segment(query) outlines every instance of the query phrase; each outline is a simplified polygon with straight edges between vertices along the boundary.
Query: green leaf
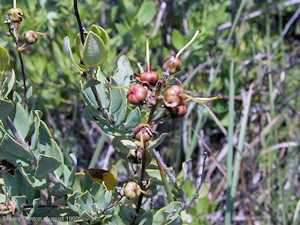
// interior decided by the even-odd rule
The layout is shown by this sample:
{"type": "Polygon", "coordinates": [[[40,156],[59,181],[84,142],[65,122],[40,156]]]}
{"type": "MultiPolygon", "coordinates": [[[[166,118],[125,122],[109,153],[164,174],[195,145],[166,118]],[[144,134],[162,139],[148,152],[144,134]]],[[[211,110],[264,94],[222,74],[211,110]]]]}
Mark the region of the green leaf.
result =
{"type": "Polygon", "coordinates": [[[115,127],[109,123],[107,119],[103,118],[99,112],[99,111],[96,110],[88,106],[85,109],[84,113],[84,117],[89,120],[94,121],[98,122],[97,123],[105,133],[115,136],[120,136],[125,134],[129,132],[125,130],[115,127]]]}
{"type": "Polygon", "coordinates": [[[69,196],[66,202],[67,202],[67,204],[73,211],[78,212],[79,212],[79,207],[76,203],[77,198],[81,195],[80,192],[75,191],[72,195],[69,196]]]}
{"type": "Polygon", "coordinates": [[[72,193],[72,189],[65,186],[64,184],[60,183],[55,183],[53,187],[50,190],[50,194],[55,196],[64,195],[72,193]]]}
{"type": "Polygon", "coordinates": [[[127,102],[126,97],[124,90],[121,90],[123,98],[122,97],[122,102],[120,107],[117,112],[114,113],[113,116],[116,122],[115,122],[114,126],[119,126],[124,121],[126,113],[127,102]]]}
{"type": "Polygon", "coordinates": [[[32,206],[32,207],[29,212],[28,216],[29,218],[32,217],[35,212],[35,211],[41,203],[41,199],[39,198],[35,198],[37,199],[33,199],[32,206]]]}
{"type": "Polygon", "coordinates": [[[7,200],[7,196],[4,194],[0,194],[0,203],[2,203],[6,201],[7,200]]]}
{"type": "Polygon", "coordinates": [[[56,160],[60,162],[60,166],[53,172],[58,176],[56,177],[61,177],[63,175],[64,169],[64,157],[62,152],[57,143],[52,139],[51,138],[52,146],[52,151],[51,156],[55,158],[56,160]]]}
{"type": "Polygon", "coordinates": [[[3,172],[2,174],[5,185],[7,188],[5,192],[11,197],[12,196],[20,195],[20,191],[19,190],[21,187],[21,183],[19,181],[17,176],[20,174],[15,174],[14,176],[8,172],[3,172]]]}
{"type": "Polygon", "coordinates": [[[0,74],[5,72],[7,68],[8,67],[10,62],[10,58],[8,53],[5,48],[4,49],[1,45],[0,48],[0,74]]]}
{"type": "Polygon", "coordinates": [[[137,126],[141,121],[141,113],[139,107],[136,107],[136,108],[130,111],[128,115],[124,124],[127,128],[133,128],[137,126]]]}
{"type": "Polygon", "coordinates": [[[38,159],[37,168],[35,174],[35,176],[39,179],[41,179],[48,175],[48,174],[52,172],[61,165],[61,161],[60,163],[58,160],[51,156],[43,155],[45,154],[40,154],[38,159]]]}
{"type": "Polygon", "coordinates": [[[97,182],[94,182],[90,192],[92,196],[94,196],[95,201],[97,204],[97,210],[102,210],[106,208],[112,201],[113,199],[113,195],[112,191],[107,191],[104,186],[97,182]]]}
{"type": "Polygon", "coordinates": [[[68,36],[66,36],[63,40],[63,44],[64,50],[67,55],[71,60],[74,66],[78,69],[82,71],[82,67],[76,62],[73,56],[70,45],[70,41],[68,36]]]}
{"type": "Polygon", "coordinates": [[[180,50],[184,45],[185,44],[183,36],[177,29],[173,29],[171,36],[172,42],[172,43],[177,50],[180,50]]]}
{"type": "Polygon", "coordinates": [[[39,135],[38,142],[38,152],[47,155],[51,155],[52,149],[51,135],[49,130],[45,122],[41,120],[40,123],[39,135]]]}
{"type": "Polygon", "coordinates": [[[3,139],[0,145],[0,157],[4,158],[5,159],[9,162],[15,165],[18,163],[20,163],[25,167],[30,165],[32,160],[32,156],[30,152],[17,142],[11,138],[11,136],[7,134],[5,134],[3,139]]]}
{"type": "MultiPolygon", "coordinates": [[[[16,79],[14,70],[13,69],[10,77],[6,77],[5,81],[3,83],[3,94],[2,98],[4,98],[8,97],[8,96],[11,92],[15,83],[16,79]],[[7,86],[6,84],[7,82],[7,86]]],[[[1,106],[0,108],[2,109],[1,106]]]]}
{"type": "Polygon", "coordinates": [[[11,101],[0,100],[0,120],[6,120],[7,116],[13,112],[14,108],[14,106],[11,101]]]}
{"type": "Polygon", "coordinates": [[[115,137],[112,142],[112,144],[115,150],[122,154],[126,157],[130,149],[136,149],[137,147],[134,142],[131,141],[126,139],[126,137],[122,136],[118,137],[115,137]]]}
{"type": "Polygon", "coordinates": [[[91,195],[87,190],[86,192],[85,192],[81,195],[78,197],[77,201],[76,201],[79,206],[82,210],[83,211],[88,212],[86,213],[90,213],[94,212],[94,211],[93,207],[92,207],[94,203],[93,199],[91,195]]]}
{"type": "Polygon", "coordinates": [[[201,187],[198,193],[198,199],[201,199],[207,196],[209,192],[210,188],[210,184],[208,183],[204,183],[201,187]]]}
{"type": "Polygon", "coordinates": [[[136,16],[138,24],[144,26],[148,25],[153,19],[155,15],[157,10],[155,4],[155,2],[151,1],[144,1],[141,6],[136,16]]]}
{"type": "Polygon", "coordinates": [[[180,214],[182,210],[182,204],[179,202],[176,201],[172,202],[165,207],[162,208],[155,213],[153,220],[153,224],[161,225],[168,224],[182,224],[182,221],[180,217],[180,214]]]}
{"type": "Polygon", "coordinates": [[[88,173],[78,172],[80,173],[76,173],[75,176],[73,186],[72,186],[74,190],[82,192],[84,192],[92,187],[93,183],[92,177],[91,177],[89,173],[88,173]]]}
{"type": "Polygon", "coordinates": [[[154,149],[160,145],[168,135],[168,133],[162,133],[158,138],[152,141],[149,141],[148,151],[149,150],[150,150],[154,149]]]}
{"type": "Polygon", "coordinates": [[[40,126],[40,118],[38,114],[39,114],[39,111],[35,111],[36,118],[35,116],[34,121],[34,132],[32,136],[31,137],[31,142],[30,149],[35,150],[37,147],[39,134],[40,126]]]}
{"type": "MultiPolygon", "coordinates": [[[[110,105],[109,110],[111,114],[112,114],[118,111],[118,110],[122,105],[123,100],[125,95],[123,90],[121,89],[116,89],[112,88],[110,94],[110,105]]],[[[112,78],[111,81],[111,85],[117,87],[121,86],[112,78]]],[[[125,97],[126,99],[126,96],[125,97]]]]}
{"type": "Polygon", "coordinates": [[[102,72],[100,67],[97,67],[97,71],[95,76],[98,81],[102,84],[104,85],[108,82],[105,76],[102,72]]]}
{"type": "Polygon", "coordinates": [[[80,57],[81,60],[83,56],[83,45],[81,41],[81,40],[79,32],[76,36],[75,41],[75,50],[76,54],[80,57]]]}
{"type": "Polygon", "coordinates": [[[124,55],[119,58],[117,63],[118,65],[118,67],[113,77],[117,83],[121,86],[126,86],[128,87],[131,81],[131,76],[133,75],[133,71],[131,67],[130,63],[126,56],[125,57],[124,55]]]}
{"type": "Polygon", "coordinates": [[[96,25],[92,25],[91,27],[91,31],[98,35],[106,46],[108,49],[109,43],[109,37],[106,31],[106,30],[101,27],[96,25]]]}
{"type": "Polygon", "coordinates": [[[13,195],[12,200],[17,209],[22,212],[23,210],[22,205],[23,205],[27,203],[27,199],[26,196],[14,196],[13,195]]]}
{"type": "Polygon", "coordinates": [[[18,170],[27,184],[31,186],[33,188],[37,188],[37,187],[41,189],[47,185],[47,181],[44,179],[37,179],[34,175],[33,171],[28,170],[24,171],[26,170],[19,164],[17,166],[18,170]]]}
{"type": "Polygon", "coordinates": [[[17,130],[24,141],[29,131],[30,126],[29,121],[28,114],[26,110],[25,110],[21,104],[22,103],[17,103],[15,106],[15,111],[13,119],[12,117],[13,123],[14,125],[17,130]]]}
{"type": "Polygon", "coordinates": [[[85,96],[86,103],[92,106],[96,109],[100,108],[99,107],[98,103],[96,100],[95,94],[93,93],[92,89],[93,85],[95,87],[97,92],[100,99],[102,109],[103,108],[108,108],[110,102],[109,99],[109,91],[106,89],[105,84],[100,83],[99,81],[94,79],[90,79],[86,84],[83,91],[84,98],[85,96]]]}
{"type": "Polygon", "coordinates": [[[152,211],[147,211],[144,213],[139,217],[138,216],[137,223],[137,224],[142,225],[154,224],[153,223],[153,211],[151,210],[152,211]]]}
{"type": "Polygon", "coordinates": [[[84,45],[83,54],[83,60],[84,64],[88,67],[94,67],[99,65],[105,62],[107,58],[108,53],[108,49],[107,47],[98,35],[91,31],[90,30],[87,37],[84,45]]]}

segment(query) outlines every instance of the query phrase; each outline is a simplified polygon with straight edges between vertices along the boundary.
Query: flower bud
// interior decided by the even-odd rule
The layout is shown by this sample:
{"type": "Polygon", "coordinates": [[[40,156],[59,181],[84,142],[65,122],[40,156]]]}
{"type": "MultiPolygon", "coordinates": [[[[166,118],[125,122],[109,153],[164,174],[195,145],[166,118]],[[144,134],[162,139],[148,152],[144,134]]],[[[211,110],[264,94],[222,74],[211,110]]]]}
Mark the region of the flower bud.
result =
{"type": "Polygon", "coordinates": [[[26,42],[26,43],[31,44],[32,44],[36,43],[38,39],[38,35],[35,31],[29,30],[30,31],[26,31],[24,34],[24,38],[26,42]]]}
{"type": "Polygon", "coordinates": [[[23,18],[23,11],[19,8],[11,8],[10,10],[9,8],[8,15],[10,16],[10,20],[13,22],[21,22],[23,18]]]}
{"type": "Polygon", "coordinates": [[[138,125],[137,125],[134,130],[134,135],[137,140],[141,141],[142,137],[140,136],[143,136],[143,141],[147,141],[146,142],[150,140],[151,139],[153,135],[153,131],[150,125],[146,123],[142,123],[138,125]]]}
{"type": "Polygon", "coordinates": [[[172,74],[176,73],[176,72],[180,71],[182,64],[181,60],[180,59],[176,57],[171,55],[172,56],[167,57],[167,58],[164,63],[163,66],[163,70],[165,71],[169,70],[169,73],[172,74]]]}
{"type": "Polygon", "coordinates": [[[143,85],[140,84],[136,84],[131,87],[130,88],[127,94],[127,98],[130,103],[134,104],[138,104],[144,101],[147,95],[147,91],[143,85]]]}
{"type": "Polygon", "coordinates": [[[129,182],[125,185],[124,189],[124,193],[127,198],[135,198],[139,197],[141,193],[141,189],[139,185],[135,182],[129,182]]]}

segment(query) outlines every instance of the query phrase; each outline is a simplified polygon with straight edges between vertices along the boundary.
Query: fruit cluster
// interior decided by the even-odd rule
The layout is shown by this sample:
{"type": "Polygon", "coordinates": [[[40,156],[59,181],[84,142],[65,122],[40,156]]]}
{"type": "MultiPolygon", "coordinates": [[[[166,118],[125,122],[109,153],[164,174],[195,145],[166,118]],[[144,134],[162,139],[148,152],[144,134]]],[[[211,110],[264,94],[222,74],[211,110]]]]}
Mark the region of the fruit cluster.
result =
{"type": "MultiPolygon", "coordinates": [[[[24,15],[22,9],[14,7],[10,9],[9,9],[7,13],[5,23],[9,25],[9,32],[7,33],[10,37],[12,34],[19,43],[18,34],[18,30],[21,22],[22,22],[24,15]]],[[[25,43],[21,46],[20,47],[18,42],[18,51],[22,51],[27,47],[25,46],[30,45],[35,43],[38,41],[39,35],[43,35],[50,36],[50,35],[49,31],[48,31],[44,33],[38,32],[32,30],[26,31],[23,36],[24,37],[24,41],[25,43]]]]}
{"type": "MultiPolygon", "coordinates": [[[[146,35],[146,71],[139,74],[133,74],[137,82],[130,87],[123,87],[129,89],[127,93],[127,98],[130,103],[138,106],[147,105],[151,107],[151,111],[147,123],[141,123],[134,128],[134,138],[142,143],[142,146],[146,146],[147,142],[153,137],[154,133],[152,126],[152,119],[154,112],[159,104],[162,102],[161,106],[167,110],[166,116],[177,117],[183,117],[187,112],[187,108],[186,103],[189,101],[194,101],[201,104],[210,104],[211,101],[221,98],[220,95],[210,98],[199,98],[191,96],[185,93],[185,91],[180,81],[172,75],[180,71],[181,70],[182,62],[179,57],[184,50],[193,42],[200,32],[198,29],[194,36],[189,43],[182,48],[177,54],[167,57],[162,66],[163,74],[161,78],[157,72],[151,70],[149,52],[149,35],[146,35]],[[171,84],[175,80],[177,84],[171,84]]],[[[140,149],[134,149],[128,152],[128,159],[131,163],[136,164],[140,163],[143,161],[142,157],[145,152],[140,149]]]]}

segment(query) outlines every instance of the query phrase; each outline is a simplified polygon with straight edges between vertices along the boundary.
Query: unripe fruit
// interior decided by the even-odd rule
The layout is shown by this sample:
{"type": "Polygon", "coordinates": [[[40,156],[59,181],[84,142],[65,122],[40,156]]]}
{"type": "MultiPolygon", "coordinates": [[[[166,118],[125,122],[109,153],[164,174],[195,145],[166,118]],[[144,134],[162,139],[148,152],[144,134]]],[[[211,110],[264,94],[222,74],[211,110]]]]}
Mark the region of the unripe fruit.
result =
{"type": "Polygon", "coordinates": [[[138,104],[144,101],[147,95],[147,91],[143,85],[139,84],[136,84],[131,87],[130,88],[127,94],[128,101],[133,104],[138,104]]]}
{"type": "Polygon", "coordinates": [[[124,189],[124,193],[127,198],[135,198],[139,197],[141,193],[141,189],[139,185],[135,182],[129,182],[125,185],[124,189]]]}
{"type": "Polygon", "coordinates": [[[187,111],[187,108],[185,104],[181,104],[175,107],[171,108],[170,109],[171,114],[175,117],[181,117],[185,115],[187,111]]]}
{"type": "Polygon", "coordinates": [[[151,84],[155,84],[157,82],[159,78],[159,74],[157,72],[153,71],[145,71],[147,72],[143,72],[140,76],[140,80],[142,81],[146,81],[150,83],[151,84]]]}
{"type": "Polygon", "coordinates": [[[142,132],[143,140],[143,141],[147,141],[146,142],[150,140],[153,135],[153,131],[150,125],[146,123],[142,123],[138,125],[137,125],[134,130],[134,135],[137,140],[141,141],[141,134],[142,132]]]}
{"type": "Polygon", "coordinates": [[[10,10],[9,8],[8,15],[10,16],[10,20],[13,22],[21,22],[23,18],[23,13],[21,9],[19,8],[11,8],[10,10]]]}
{"type": "Polygon", "coordinates": [[[130,162],[134,164],[140,164],[142,160],[142,152],[138,149],[133,149],[129,150],[129,152],[127,158],[129,161],[130,162]]]}
{"type": "Polygon", "coordinates": [[[184,90],[181,86],[175,85],[174,85],[170,87],[165,91],[165,93],[164,97],[165,101],[170,102],[168,103],[177,102],[179,104],[181,101],[183,97],[180,95],[184,94],[184,90]]]}
{"type": "Polygon", "coordinates": [[[182,64],[181,60],[180,59],[176,57],[171,55],[171,56],[168,57],[165,61],[163,65],[163,70],[165,71],[169,70],[169,73],[172,74],[176,73],[176,72],[180,71],[182,64]]]}
{"type": "Polygon", "coordinates": [[[24,34],[24,38],[26,42],[26,43],[31,44],[32,44],[36,43],[38,39],[38,35],[35,31],[29,30],[30,31],[26,31],[24,34]]]}

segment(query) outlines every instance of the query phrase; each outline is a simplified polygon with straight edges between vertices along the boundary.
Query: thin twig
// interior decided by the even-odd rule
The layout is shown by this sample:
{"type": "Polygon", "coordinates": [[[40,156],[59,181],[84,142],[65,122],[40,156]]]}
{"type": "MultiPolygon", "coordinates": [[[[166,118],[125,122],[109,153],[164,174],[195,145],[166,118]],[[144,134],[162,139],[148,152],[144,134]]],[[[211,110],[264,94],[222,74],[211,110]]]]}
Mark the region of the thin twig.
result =
{"type": "Polygon", "coordinates": [[[167,3],[166,2],[162,2],[160,6],[159,11],[157,15],[156,21],[155,28],[151,36],[154,37],[156,36],[158,32],[162,22],[162,18],[167,5],[167,3]]]}
{"type": "Polygon", "coordinates": [[[22,145],[27,151],[29,151],[32,157],[33,165],[35,166],[37,164],[37,160],[35,156],[31,150],[29,145],[26,142],[21,136],[13,123],[13,122],[10,117],[7,117],[6,122],[8,126],[12,132],[14,136],[18,143],[22,145]]]}
{"type": "MultiPolygon", "coordinates": [[[[143,190],[145,189],[144,185],[144,181],[143,183],[146,173],[146,162],[147,158],[146,157],[147,151],[145,147],[145,143],[144,142],[143,147],[142,160],[142,164],[141,175],[139,184],[143,190]]],[[[138,199],[136,210],[136,214],[138,215],[140,211],[142,203],[142,202],[144,195],[145,194],[141,193],[138,199]]],[[[135,225],[136,223],[137,216],[135,216],[132,220],[131,225],[135,225]]]]}
{"type": "Polygon", "coordinates": [[[193,196],[193,197],[190,202],[190,203],[185,206],[185,209],[189,209],[192,205],[194,201],[198,198],[199,192],[202,186],[204,179],[205,171],[204,173],[206,160],[208,157],[208,153],[206,150],[204,153],[203,165],[202,166],[202,171],[200,183],[194,195],[193,196]]]}
{"type": "MultiPolygon", "coordinates": [[[[28,105],[27,104],[27,93],[26,78],[24,66],[23,59],[20,51],[19,50],[19,41],[17,37],[15,36],[13,32],[9,31],[13,38],[14,38],[14,42],[15,42],[18,53],[19,58],[21,66],[21,70],[23,82],[23,90],[24,102],[24,106],[28,105]]],[[[15,27],[14,29],[16,29],[15,27]]]]}
{"type": "Polygon", "coordinates": [[[74,13],[77,20],[78,26],[79,26],[80,36],[82,44],[84,44],[85,39],[84,36],[84,32],[80,16],[78,9],[77,2],[77,0],[74,0],[74,13]]]}
{"type": "Polygon", "coordinates": [[[8,126],[12,132],[15,138],[19,144],[21,144],[24,148],[25,146],[25,149],[29,151],[30,149],[29,145],[26,143],[17,130],[10,117],[7,117],[6,122],[8,126]]]}
{"type": "Polygon", "coordinates": [[[182,189],[178,187],[176,178],[173,173],[169,170],[168,171],[167,166],[164,162],[160,155],[156,150],[152,150],[152,152],[157,162],[164,167],[166,175],[169,177],[172,184],[177,190],[181,196],[182,199],[185,204],[185,205],[189,204],[189,200],[186,195],[182,189]]]}
{"type": "Polygon", "coordinates": [[[269,148],[265,149],[260,152],[261,155],[263,155],[267,153],[278,149],[292,147],[298,147],[300,144],[300,143],[294,142],[282,142],[284,143],[280,143],[269,148]]]}

